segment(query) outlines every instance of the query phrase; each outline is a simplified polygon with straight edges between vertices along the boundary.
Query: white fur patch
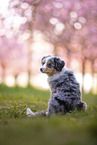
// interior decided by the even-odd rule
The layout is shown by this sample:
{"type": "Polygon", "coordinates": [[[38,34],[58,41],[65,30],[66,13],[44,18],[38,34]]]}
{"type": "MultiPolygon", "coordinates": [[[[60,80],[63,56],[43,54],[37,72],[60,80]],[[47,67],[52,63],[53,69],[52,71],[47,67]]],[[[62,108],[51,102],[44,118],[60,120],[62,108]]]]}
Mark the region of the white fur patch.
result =
{"type": "Polygon", "coordinates": [[[30,116],[35,115],[35,113],[30,110],[32,109],[28,108],[27,109],[26,115],[29,117],[32,117],[30,116]]]}
{"type": "Polygon", "coordinates": [[[45,63],[41,68],[45,70],[47,65],[48,60],[54,57],[49,57],[42,59],[45,60],[45,63]]]}
{"type": "Polygon", "coordinates": [[[52,76],[48,77],[48,82],[50,85],[50,82],[56,80],[61,76],[67,71],[72,72],[72,70],[64,67],[61,72],[58,72],[52,76]]]}
{"type": "Polygon", "coordinates": [[[83,110],[87,110],[87,105],[84,101],[83,110]]]}

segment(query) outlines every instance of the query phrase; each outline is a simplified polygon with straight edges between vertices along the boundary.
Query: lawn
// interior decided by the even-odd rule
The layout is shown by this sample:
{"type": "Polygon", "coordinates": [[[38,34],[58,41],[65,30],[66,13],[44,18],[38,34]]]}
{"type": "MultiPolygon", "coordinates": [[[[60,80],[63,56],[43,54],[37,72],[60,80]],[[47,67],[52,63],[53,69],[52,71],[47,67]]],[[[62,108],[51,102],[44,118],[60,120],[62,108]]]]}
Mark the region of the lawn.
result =
{"type": "Polygon", "coordinates": [[[88,104],[88,108],[86,112],[83,111],[79,112],[78,111],[74,111],[65,115],[60,116],[60,115],[55,116],[51,117],[34,117],[28,118],[26,115],[26,108],[28,107],[32,109],[34,111],[46,111],[48,104],[50,94],[49,91],[40,90],[35,88],[30,87],[24,88],[15,87],[11,88],[5,87],[7,86],[0,85],[0,145],[96,145],[97,143],[97,95],[89,94],[83,94],[83,101],[84,101],[88,104]]]}

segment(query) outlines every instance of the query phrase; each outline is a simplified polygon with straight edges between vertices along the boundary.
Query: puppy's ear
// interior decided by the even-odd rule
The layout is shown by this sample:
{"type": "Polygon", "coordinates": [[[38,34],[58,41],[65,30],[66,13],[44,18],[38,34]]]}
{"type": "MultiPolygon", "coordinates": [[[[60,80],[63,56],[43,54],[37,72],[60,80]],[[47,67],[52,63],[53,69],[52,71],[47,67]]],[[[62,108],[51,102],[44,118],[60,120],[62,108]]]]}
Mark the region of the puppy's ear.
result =
{"type": "Polygon", "coordinates": [[[43,61],[43,60],[47,58],[47,57],[51,57],[49,54],[48,56],[44,56],[41,60],[41,65],[43,61]]]}
{"type": "Polygon", "coordinates": [[[42,60],[48,57],[52,57],[49,55],[48,56],[44,56],[42,59],[42,60]]]}
{"type": "Polygon", "coordinates": [[[54,67],[57,71],[61,71],[65,64],[65,62],[59,58],[55,57],[54,60],[54,67]]]}

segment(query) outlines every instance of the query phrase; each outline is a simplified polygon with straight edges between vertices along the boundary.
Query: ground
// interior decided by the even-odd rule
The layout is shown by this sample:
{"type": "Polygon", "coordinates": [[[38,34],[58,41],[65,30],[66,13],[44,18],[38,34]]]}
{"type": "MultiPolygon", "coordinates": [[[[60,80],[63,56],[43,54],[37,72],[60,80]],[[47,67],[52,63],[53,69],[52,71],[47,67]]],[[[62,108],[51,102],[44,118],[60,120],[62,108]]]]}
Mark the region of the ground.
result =
{"type": "Polygon", "coordinates": [[[88,104],[88,108],[86,112],[82,111],[81,112],[77,111],[77,110],[62,116],[58,115],[54,117],[34,117],[28,118],[26,115],[26,108],[28,107],[32,109],[34,111],[46,111],[48,104],[50,94],[49,91],[45,91],[33,88],[32,87],[22,88],[17,87],[11,88],[5,87],[7,86],[0,85],[0,144],[3,145],[56,145],[96,145],[97,143],[97,95],[89,94],[83,94],[83,101],[84,101],[88,104]]]}

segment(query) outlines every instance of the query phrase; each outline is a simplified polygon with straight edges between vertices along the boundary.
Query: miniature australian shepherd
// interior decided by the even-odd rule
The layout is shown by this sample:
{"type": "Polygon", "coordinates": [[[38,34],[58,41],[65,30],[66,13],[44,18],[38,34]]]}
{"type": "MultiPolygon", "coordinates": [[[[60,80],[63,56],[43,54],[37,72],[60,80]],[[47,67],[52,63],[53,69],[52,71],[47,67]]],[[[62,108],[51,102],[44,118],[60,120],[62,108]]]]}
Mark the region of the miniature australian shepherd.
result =
{"type": "Polygon", "coordinates": [[[48,109],[46,113],[44,112],[35,112],[37,113],[32,112],[30,108],[27,108],[27,113],[25,113],[29,116],[42,115],[48,116],[50,115],[61,114],[67,114],[65,113],[70,112],[75,109],[80,110],[86,110],[87,108],[87,107],[86,103],[81,101],[81,94],[79,84],[76,79],[72,70],[69,69],[64,67],[65,66],[65,62],[61,59],[59,57],[51,56],[45,56],[47,57],[43,57],[41,61],[42,65],[42,68],[41,66],[40,70],[42,73],[46,73],[48,76],[48,82],[50,87],[51,95],[50,100],[48,104],[48,109]]]}

